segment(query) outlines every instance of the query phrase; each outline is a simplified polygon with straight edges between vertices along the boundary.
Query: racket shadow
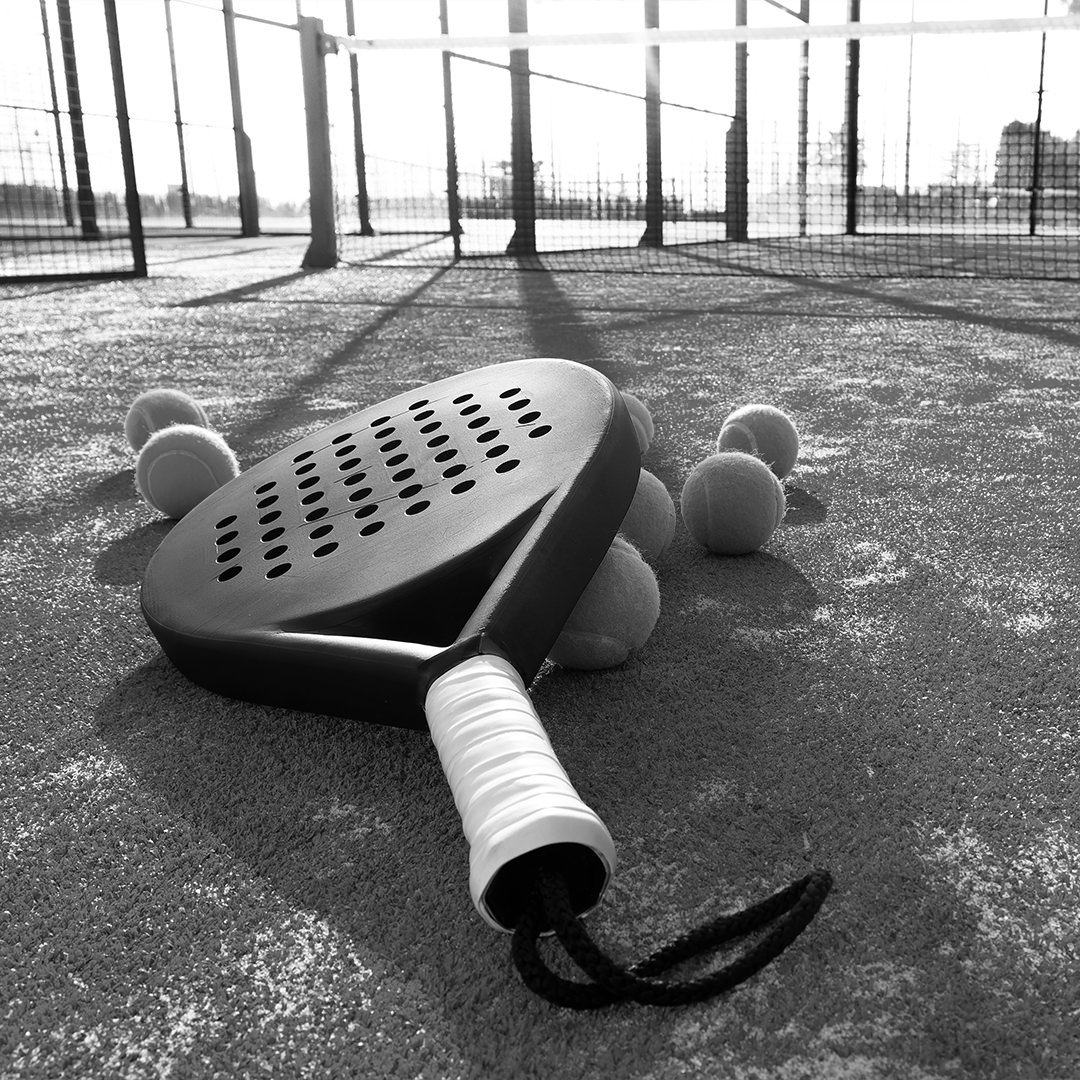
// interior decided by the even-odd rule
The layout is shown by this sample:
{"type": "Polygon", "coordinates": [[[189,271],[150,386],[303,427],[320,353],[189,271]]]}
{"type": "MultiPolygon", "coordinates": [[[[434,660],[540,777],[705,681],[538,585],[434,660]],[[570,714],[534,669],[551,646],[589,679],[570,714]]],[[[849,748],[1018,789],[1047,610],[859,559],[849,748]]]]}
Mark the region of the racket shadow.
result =
{"type": "MultiPolygon", "coordinates": [[[[700,551],[681,533],[659,570],[662,597],[660,618],[650,640],[619,668],[583,673],[552,666],[533,687],[533,695],[564,761],[572,768],[585,797],[601,808],[619,846],[621,868],[615,902],[592,916],[601,929],[610,917],[620,926],[654,918],[686,919],[695,908],[740,907],[773,886],[809,868],[803,828],[815,801],[815,777],[833,765],[805,753],[803,737],[792,724],[807,688],[797,676],[779,678],[795,641],[807,637],[820,601],[815,585],[793,565],[766,553],[723,559],[700,551]],[[679,889],[656,875],[660,866],[696,869],[679,873],[679,889]],[[807,795],[804,808],[789,796],[789,788],[807,795]],[[628,895],[621,895],[621,879],[637,883],[628,895]]],[[[646,932],[634,946],[645,950],[653,944],[646,932]]]]}
{"type": "MultiPolygon", "coordinates": [[[[317,913],[355,940],[359,948],[385,960],[392,971],[408,970],[419,952],[475,950],[485,934],[460,900],[467,849],[453,801],[444,781],[435,751],[425,733],[239,702],[208,693],[186,681],[162,655],[134,670],[101,702],[96,711],[95,731],[152,795],[165,801],[173,833],[177,820],[194,833],[191,848],[214,848],[219,873],[264,879],[299,908],[317,913]],[[438,925],[450,945],[432,943],[431,926],[438,925]]],[[[453,982],[449,973],[446,984],[431,989],[443,993],[453,982]]]]}

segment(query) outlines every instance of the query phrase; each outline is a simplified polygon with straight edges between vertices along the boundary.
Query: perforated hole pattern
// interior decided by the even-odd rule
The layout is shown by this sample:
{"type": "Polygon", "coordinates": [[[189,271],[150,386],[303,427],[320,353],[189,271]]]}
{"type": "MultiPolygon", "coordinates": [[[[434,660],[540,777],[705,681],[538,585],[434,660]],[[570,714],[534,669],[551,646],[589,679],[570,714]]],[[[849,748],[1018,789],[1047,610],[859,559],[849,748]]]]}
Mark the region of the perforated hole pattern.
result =
{"type": "Polygon", "coordinates": [[[216,581],[227,583],[243,573],[257,573],[272,581],[289,574],[302,560],[327,560],[354,543],[379,533],[396,515],[408,522],[419,520],[436,501],[456,498],[483,484],[511,476],[521,462],[511,447],[522,438],[543,439],[553,430],[520,387],[508,387],[486,403],[466,392],[446,402],[417,398],[398,416],[379,416],[365,430],[340,432],[324,447],[302,451],[290,461],[290,477],[264,481],[251,494],[256,523],[249,536],[242,535],[239,515],[230,513],[216,523],[213,539],[215,561],[221,568],[216,581]],[[436,478],[424,484],[417,479],[418,472],[436,478]],[[463,435],[455,441],[451,432],[456,427],[463,435]]]}

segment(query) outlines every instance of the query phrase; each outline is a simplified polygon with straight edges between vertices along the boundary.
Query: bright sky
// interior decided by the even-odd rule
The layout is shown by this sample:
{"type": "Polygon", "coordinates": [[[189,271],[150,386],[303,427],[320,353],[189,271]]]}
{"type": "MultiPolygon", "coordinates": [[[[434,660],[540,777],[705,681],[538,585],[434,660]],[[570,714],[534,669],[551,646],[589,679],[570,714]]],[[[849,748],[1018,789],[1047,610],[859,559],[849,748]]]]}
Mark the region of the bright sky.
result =
{"type": "MultiPolygon", "coordinates": [[[[966,144],[965,168],[990,180],[999,131],[1010,120],[1034,120],[1039,71],[1040,34],[918,37],[911,52],[911,181],[918,186],[946,176],[958,144],[966,144]]],[[[304,122],[296,35],[285,30],[240,19],[238,33],[245,127],[251,136],[260,193],[274,200],[302,201],[306,194],[304,122]]],[[[641,103],[534,79],[534,151],[544,178],[587,181],[596,175],[598,158],[606,175],[634,180],[644,159],[641,103]]],[[[438,53],[368,52],[359,57],[366,152],[427,167],[407,181],[441,186],[445,157],[441,62],[438,53]]],[[[172,7],[192,187],[212,193],[236,191],[219,0],[174,0],[172,7]]],[[[163,0],[117,0],[140,188],[162,193],[179,178],[163,0]]],[[[862,48],[860,119],[868,184],[901,185],[908,114],[909,38],[865,38],[862,48]]],[[[787,179],[793,166],[797,116],[799,44],[792,42],[753,42],[749,48],[750,143],[764,148],[763,184],[787,179]]],[[[453,67],[459,163],[466,174],[509,155],[509,108],[506,73],[456,60],[453,67]]],[[[734,109],[733,45],[713,43],[662,48],[661,85],[663,98],[728,113],[734,109]]],[[[640,94],[644,84],[640,47],[532,49],[532,69],[640,94]]],[[[530,30],[538,33],[640,29],[642,0],[530,0],[530,30]]],[[[720,167],[727,119],[664,109],[664,154],[669,176],[720,167]]],[[[862,0],[863,22],[1043,15],[1043,0],[862,0]]],[[[1048,35],[1043,129],[1067,137],[1080,130],[1080,102],[1075,79],[1078,33],[1048,35]]],[[[72,0],[85,110],[107,114],[113,104],[100,0],[72,0]]],[[[810,47],[810,142],[839,130],[844,108],[844,44],[817,40],[810,47]]],[[[438,0],[355,0],[358,34],[367,37],[438,34],[438,0]]],[[[40,43],[39,0],[4,0],[5,34],[0,41],[0,70],[22,73],[37,65],[25,42],[40,43]]],[[[734,0],[660,0],[664,28],[731,26],[734,21],[734,0]]],[[[506,33],[505,0],[449,0],[451,33],[506,33]]],[[[13,90],[7,76],[0,77],[0,102],[47,104],[47,85],[40,70],[22,75],[13,90]]],[[[290,23],[296,17],[296,0],[234,0],[237,12],[290,23]]],[[[344,54],[326,58],[344,134],[348,135],[348,60],[344,54]]],[[[323,18],[327,30],[344,33],[344,0],[301,0],[303,13],[323,18]]],[[[794,20],[763,0],[749,0],[750,26],[790,25],[794,20]]],[[[814,24],[845,22],[847,0],[810,0],[814,24]]],[[[1066,14],[1069,0],[1049,0],[1049,15],[1066,14]]],[[[111,139],[104,121],[90,120],[90,128],[111,139]]],[[[36,114],[21,113],[23,140],[36,114]]],[[[507,53],[485,52],[483,57],[505,63],[507,53]]],[[[24,153],[22,168],[44,169],[24,153]]],[[[10,127],[10,110],[0,110],[0,122],[10,127]]],[[[36,138],[47,147],[48,123],[36,138]]]]}

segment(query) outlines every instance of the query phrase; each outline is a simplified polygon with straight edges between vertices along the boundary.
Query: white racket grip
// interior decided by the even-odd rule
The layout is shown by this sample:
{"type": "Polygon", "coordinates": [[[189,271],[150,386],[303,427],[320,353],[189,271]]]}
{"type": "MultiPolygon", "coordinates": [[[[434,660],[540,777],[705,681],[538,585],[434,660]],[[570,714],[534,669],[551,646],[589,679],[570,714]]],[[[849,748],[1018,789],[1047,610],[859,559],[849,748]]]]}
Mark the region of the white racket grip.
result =
{"type": "Polygon", "coordinates": [[[515,858],[551,844],[575,844],[591,849],[603,865],[601,895],[616,864],[613,838],[597,814],[583,802],[560,764],[518,672],[502,657],[480,654],[466,660],[433,681],[426,696],[425,709],[430,731],[462,820],[464,832],[470,846],[470,893],[480,915],[495,929],[511,931],[488,906],[485,897],[498,872],[515,858]]]}

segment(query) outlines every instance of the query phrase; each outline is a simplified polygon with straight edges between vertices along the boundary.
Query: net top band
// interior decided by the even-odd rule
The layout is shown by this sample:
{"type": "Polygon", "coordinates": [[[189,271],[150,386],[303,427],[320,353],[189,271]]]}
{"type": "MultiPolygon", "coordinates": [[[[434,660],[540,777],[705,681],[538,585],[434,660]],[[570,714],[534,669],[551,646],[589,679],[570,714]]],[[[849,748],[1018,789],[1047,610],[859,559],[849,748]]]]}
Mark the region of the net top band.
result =
{"type": "Polygon", "coordinates": [[[790,26],[770,27],[739,26],[697,29],[647,29],[619,32],[573,33],[509,33],[498,35],[444,35],[427,37],[367,38],[356,36],[323,35],[329,47],[355,53],[374,50],[426,50],[457,51],[467,49],[525,49],[546,47],[589,46],[655,46],[659,45],[780,40],[843,39],[876,37],[951,34],[1037,32],[1080,30],[1080,14],[1060,16],[966,20],[939,20],[872,23],[852,22],[816,25],[798,23],[790,26]]]}

